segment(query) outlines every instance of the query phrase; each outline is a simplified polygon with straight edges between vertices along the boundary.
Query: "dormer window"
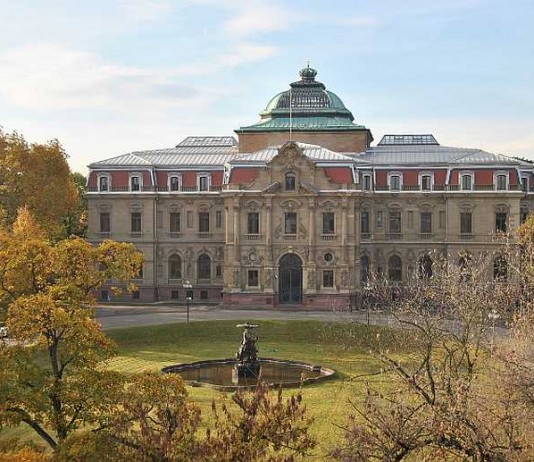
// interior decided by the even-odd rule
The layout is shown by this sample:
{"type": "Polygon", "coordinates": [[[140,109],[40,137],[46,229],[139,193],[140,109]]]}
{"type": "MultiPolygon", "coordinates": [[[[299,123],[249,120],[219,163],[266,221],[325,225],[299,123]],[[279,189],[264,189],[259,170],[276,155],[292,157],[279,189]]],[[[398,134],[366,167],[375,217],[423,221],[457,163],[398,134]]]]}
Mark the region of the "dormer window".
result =
{"type": "Polygon", "coordinates": [[[171,175],[169,178],[169,190],[172,192],[176,192],[181,190],[181,177],[178,175],[171,175]]]}
{"type": "Polygon", "coordinates": [[[366,191],[370,191],[372,188],[372,178],[370,174],[367,174],[363,175],[363,190],[366,191]]]}
{"type": "Polygon", "coordinates": [[[425,173],[420,175],[420,186],[422,191],[431,191],[432,189],[432,182],[433,184],[432,178],[432,174],[428,173],[425,173]]]}
{"type": "Polygon", "coordinates": [[[498,172],[495,176],[495,180],[496,190],[501,191],[507,190],[508,188],[508,174],[503,172],[498,172]]]}
{"type": "Polygon", "coordinates": [[[296,187],[296,177],[294,173],[290,172],[287,172],[285,176],[285,190],[288,191],[295,191],[296,187]]]}
{"type": "Polygon", "coordinates": [[[135,191],[137,192],[141,190],[141,177],[137,175],[132,175],[130,178],[130,189],[131,191],[135,191]]]}
{"type": "Polygon", "coordinates": [[[473,174],[471,173],[462,173],[461,175],[460,182],[461,190],[468,191],[472,190],[473,188],[473,174]]]}
{"type": "Polygon", "coordinates": [[[521,190],[524,192],[528,192],[528,177],[522,176],[521,179],[521,190]]]}
{"type": "Polygon", "coordinates": [[[200,191],[209,191],[211,182],[211,176],[206,173],[202,173],[197,175],[197,189],[200,191]]]}
{"type": "Polygon", "coordinates": [[[99,179],[99,191],[104,192],[108,192],[109,190],[109,177],[107,176],[100,176],[99,179]]]}
{"type": "Polygon", "coordinates": [[[402,182],[402,177],[400,173],[390,173],[388,177],[388,182],[390,191],[399,191],[401,190],[402,182]]]}

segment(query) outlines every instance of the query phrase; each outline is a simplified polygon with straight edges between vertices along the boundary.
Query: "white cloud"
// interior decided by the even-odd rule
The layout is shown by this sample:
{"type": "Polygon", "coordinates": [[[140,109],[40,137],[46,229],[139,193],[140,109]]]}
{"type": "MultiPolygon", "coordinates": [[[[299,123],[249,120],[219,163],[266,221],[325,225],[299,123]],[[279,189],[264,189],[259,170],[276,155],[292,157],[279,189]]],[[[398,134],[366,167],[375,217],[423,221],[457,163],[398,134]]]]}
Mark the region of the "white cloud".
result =
{"type": "Polygon", "coordinates": [[[128,17],[136,21],[154,21],[170,13],[172,10],[173,5],[171,1],[167,0],[120,0],[120,5],[122,9],[128,17]]]}
{"type": "Polygon", "coordinates": [[[46,109],[97,109],[102,108],[121,111],[130,109],[197,105],[202,97],[195,88],[178,84],[174,69],[147,69],[116,65],[106,62],[98,54],[73,49],[62,45],[46,44],[34,44],[12,50],[0,59],[0,97],[15,107],[46,109]]]}
{"type": "Polygon", "coordinates": [[[336,25],[351,27],[370,27],[378,25],[381,22],[376,18],[372,17],[360,16],[356,16],[350,17],[344,17],[334,18],[330,21],[336,25]]]}
{"type": "Polygon", "coordinates": [[[298,20],[289,10],[273,4],[269,2],[253,1],[244,1],[232,2],[226,5],[235,8],[233,16],[225,22],[224,29],[230,36],[237,37],[243,37],[287,29],[293,23],[298,20]]]}

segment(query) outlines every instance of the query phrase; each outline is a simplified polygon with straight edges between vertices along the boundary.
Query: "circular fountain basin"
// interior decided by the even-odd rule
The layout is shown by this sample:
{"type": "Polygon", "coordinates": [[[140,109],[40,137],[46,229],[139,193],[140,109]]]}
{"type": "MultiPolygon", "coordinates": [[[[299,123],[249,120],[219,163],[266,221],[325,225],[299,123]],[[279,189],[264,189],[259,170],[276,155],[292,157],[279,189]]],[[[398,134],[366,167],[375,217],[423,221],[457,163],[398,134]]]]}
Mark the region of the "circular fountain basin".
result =
{"type": "MultiPolygon", "coordinates": [[[[194,386],[206,386],[225,391],[231,391],[239,389],[255,388],[258,378],[238,378],[235,369],[236,359],[219,359],[194,362],[189,364],[182,364],[169,366],[162,369],[163,373],[179,373],[187,384],[194,386]]],[[[303,384],[313,383],[333,376],[336,371],[324,367],[295,361],[266,358],[261,358],[261,380],[265,383],[273,386],[292,387],[297,387],[303,384]]]]}

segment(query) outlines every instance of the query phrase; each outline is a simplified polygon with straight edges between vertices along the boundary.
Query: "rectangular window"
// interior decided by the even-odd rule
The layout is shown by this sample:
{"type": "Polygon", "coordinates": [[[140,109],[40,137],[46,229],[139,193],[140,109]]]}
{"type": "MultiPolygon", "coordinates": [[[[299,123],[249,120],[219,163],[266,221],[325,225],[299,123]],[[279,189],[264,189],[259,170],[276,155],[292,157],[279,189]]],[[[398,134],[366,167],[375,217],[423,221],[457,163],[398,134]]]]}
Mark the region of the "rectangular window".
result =
{"type": "Polygon", "coordinates": [[[400,176],[398,175],[391,175],[390,178],[390,190],[393,191],[400,191],[401,187],[400,182],[400,176]]]}
{"type": "Polygon", "coordinates": [[[142,229],[142,220],[141,213],[139,212],[132,212],[131,215],[131,233],[138,234],[140,234],[142,229]]]}
{"type": "Polygon", "coordinates": [[[249,212],[247,215],[247,233],[250,234],[259,234],[259,212],[249,212]]]}
{"type": "Polygon", "coordinates": [[[294,191],[296,188],[296,178],[294,174],[292,173],[286,173],[285,178],[285,190],[290,191],[294,191]]]}
{"type": "Polygon", "coordinates": [[[181,229],[181,220],[180,213],[178,212],[171,212],[170,215],[170,232],[173,233],[180,233],[181,229]]]}
{"type": "Polygon", "coordinates": [[[207,176],[200,176],[199,179],[199,191],[208,191],[209,189],[209,177],[207,176]]]}
{"type": "Polygon", "coordinates": [[[334,271],[332,270],[323,270],[323,287],[328,288],[333,288],[334,286],[334,271]]]}
{"type": "Polygon", "coordinates": [[[140,177],[136,176],[132,176],[130,180],[131,182],[131,191],[140,191],[140,177]]]}
{"type": "Polygon", "coordinates": [[[372,188],[372,179],[371,175],[364,175],[363,178],[363,190],[368,191],[370,191],[372,188]]]}
{"type": "Polygon", "coordinates": [[[407,228],[409,229],[413,229],[414,225],[414,212],[412,211],[408,211],[407,214],[407,228]]]}
{"type": "Polygon", "coordinates": [[[362,211],[361,214],[361,233],[364,234],[370,234],[370,215],[369,211],[362,211]]]}
{"type": "Polygon", "coordinates": [[[293,212],[286,212],[285,215],[285,234],[297,234],[297,213],[293,212]]]}
{"type": "Polygon", "coordinates": [[[472,190],[472,175],[470,174],[465,174],[461,176],[461,189],[464,190],[472,190]]]}
{"type": "Polygon", "coordinates": [[[507,175],[501,174],[500,174],[496,176],[496,189],[500,191],[505,190],[507,190],[507,175]]]}
{"type": "Polygon", "coordinates": [[[383,224],[383,212],[381,211],[377,211],[376,214],[376,227],[381,228],[383,224]]]}
{"type": "Polygon", "coordinates": [[[445,229],[446,227],[446,211],[442,210],[440,211],[439,212],[439,225],[440,229],[445,229]]]}
{"type": "Polygon", "coordinates": [[[335,232],[335,216],[334,212],[324,212],[323,215],[323,234],[334,234],[335,232]]]}
{"type": "Polygon", "coordinates": [[[460,215],[460,234],[472,234],[472,213],[470,212],[461,212],[460,215]]]}
{"type": "Polygon", "coordinates": [[[421,189],[424,191],[430,191],[431,189],[431,176],[429,175],[422,175],[421,178],[421,189]]]}
{"type": "Polygon", "coordinates": [[[201,290],[200,293],[200,299],[203,300],[207,300],[208,298],[208,291],[204,290],[201,290]]]}
{"type": "Polygon", "coordinates": [[[420,233],[423,234],[427,234],[432,233],[432,212],[421,212],[420,219],[420,233]]]}
{"type": "Polygon", "coordinates": [[[102,212],[104,213],[100,213],[100,232],[103,233],[109,233],[110,231],[110,214],[107,212],[102,212]]]}
{"type": "Polygon", "coordinates": [[[506,232],[507,230],[507,214],[505,213],[499,212],[495,214],[496,223],[495,228],[496,232],[506,232]]]}
{"type": "Polygon", "coordinates": [[[528,178],[526,177],[521,177],[521,188],[523,192],[528,192],[528,178]]]}
{"type": "Polygon", "coordinates": [[[187,227],[189,228],[193,228],[193,212],[191,211],[187,211],[187,227]]]}
{"type": "Polygon", "coordinates": [[[401,232],[401,212],[390,212],[389,215],[389,233],[392,234],[400,234],[401,232]]]}
{"type": "Polygon", "coordinates": [[[217,210],[216,213],[216,227],[218,228],[222,227],[222,212],[221,210],[217,210]]]}
{"type": "Polygon", "coordinates": [[[109,182],[107,177],[104,176],[99,178],[99,190],[102,191],[109,191],[109,182]]]}
{"type": "Polygon", "coordinates": [[[179,298],[179,291],[177,290],[172,290],[171,293],[171,299],[174,300],[178,300],[179,298]]]}
{"type": "Polygon", "coordinates": [[[216,277],[222,277],[222,267],[221,265],[217,265],[216,268],[216,277]]]}
{"type": "Polygon", "coordinates": [[[259,286],[259,274],[258,270],[248,270],[248,286],[251,287],[255,287],[259,286]]]}
{"type": "Polygon", "coordinates": [[[180,189],[180,184],[179,177],[177,176],[172,176],[170,179],[170,190],[173,191],[179,191],[180,189]]]}
{"type": "Polygon", "coordinates": [[[209,212],[199,212],[198,216],[199,222],[199,232],[203,233],[207,233],[210,231],[210,227],[209,212]]]}

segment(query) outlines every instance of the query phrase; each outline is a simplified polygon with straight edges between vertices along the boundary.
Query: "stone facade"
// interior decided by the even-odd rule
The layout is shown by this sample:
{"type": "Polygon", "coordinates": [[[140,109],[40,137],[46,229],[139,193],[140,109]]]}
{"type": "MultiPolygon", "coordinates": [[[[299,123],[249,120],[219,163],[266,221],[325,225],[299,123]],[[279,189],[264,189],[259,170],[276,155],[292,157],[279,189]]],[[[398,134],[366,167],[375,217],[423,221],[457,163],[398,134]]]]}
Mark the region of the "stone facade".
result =
{"type": "MultiPolygon", "coordinates": [[[[143,271],[137,281],[138,293],[122,295],[123,299],[142,302],[163,301],[184,302],[190,290],[195,302],[209,302],[260,308],[290,306],[306,308],[345,309],[353,303],[371,271],[380,271],[399,284],[436,253],[457,263],[463,253],[498,252],[500,231],[514,231],[533,207],[534,178],[532,165],[518,160],[481,151],[442,147],[430,135],[386,136],[376,147],[368,147],[372,136],[363,126],[337,131],[328,127],[333,110],[352,116],[334,94],[335,109],[327,106],[310,111],[315,120],[308,131],[285,133],[255,127],[236,130],[240,143],[229,137],[188,138],[174,148],[128,154],[92,164],[88,183],[89,239],[96,243],[106,238],[134,243],[145,256],[143,271]]],[[[292,87],[306,89],[306,104],[312,99],[309,90],[325,91],[308,67],[301,82],[292,87]]],[[[276,113],[285,111],[278,94],[271,113],[262,112],[262,122],[276,123],[276,113]]],[[[111,295],[106,288],[98,296],[105,300],[111,295]]],[[[299,121],[309,113],[307,105],[299,121]]]]}

